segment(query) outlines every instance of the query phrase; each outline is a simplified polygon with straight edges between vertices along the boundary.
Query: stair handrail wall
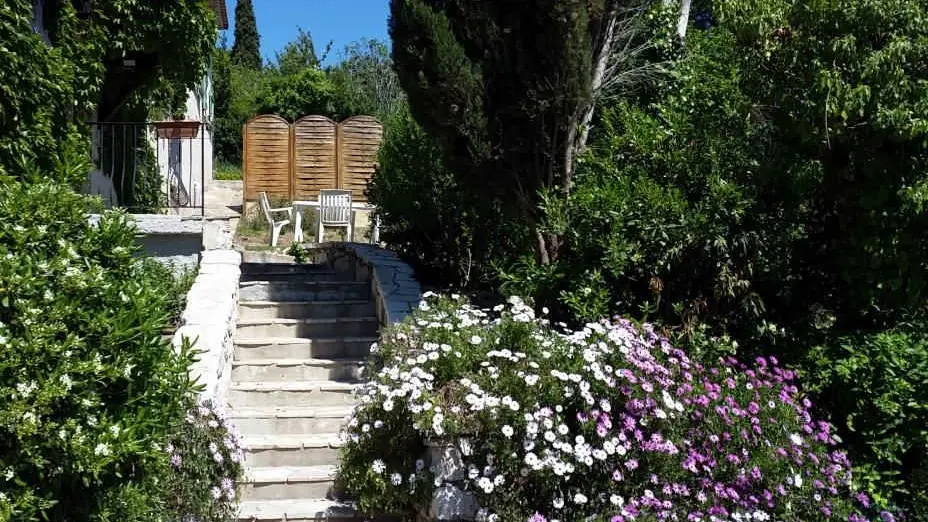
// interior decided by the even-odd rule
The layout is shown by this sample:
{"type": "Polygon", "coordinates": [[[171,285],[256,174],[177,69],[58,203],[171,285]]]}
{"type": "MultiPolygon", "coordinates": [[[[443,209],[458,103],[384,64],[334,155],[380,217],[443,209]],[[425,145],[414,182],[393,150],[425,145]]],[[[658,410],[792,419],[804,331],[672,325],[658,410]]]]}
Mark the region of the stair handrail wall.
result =
{"type": "Polygon", "coordinates": [[[228,407],[226,394],[231,380],[234,345],[233,337],[237,326],[239,285],[242,259],[241,253],[231,248],[231,238],[225,248],[204,250],[201,254],[197,276],[187,295],[186,307],[181,316],[181,325],[177,330],[172,341],[175,350],[179,350],[185,341],[192,343],[199,352],[196,361],[190,369],[190,377],[204,387],[199,394],[200,403],[208,400],[221,409],[228,407]]]}
{"type": "Polygon", "coordinates": [[[356,281],[370,281],[372,298],[375,304],[377,316],[381,326],[385,327],[401,321],[412,313],[418,306],[422,298],[421,286],[415,278],[412,267],[400,259],[396,252],[374,245],[344,242],[333,242],[322,245],[327,263],[338,273],[349,276],[356,281]]]}

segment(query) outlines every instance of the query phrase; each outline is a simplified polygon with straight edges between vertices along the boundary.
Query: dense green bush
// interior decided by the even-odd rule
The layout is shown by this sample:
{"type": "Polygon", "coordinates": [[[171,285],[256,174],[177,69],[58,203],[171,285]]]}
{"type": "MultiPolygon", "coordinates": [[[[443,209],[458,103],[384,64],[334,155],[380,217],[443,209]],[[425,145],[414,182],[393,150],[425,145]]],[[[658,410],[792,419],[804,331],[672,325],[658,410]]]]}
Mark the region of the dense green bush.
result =
{"type": "Polygon", "coordinates": [[[195,520],[203,522],[226,522],[236,519],[238,494],[236,487],[244,472],[244,456],[237,437],[228,424],[223,412],[208,401],[189,409],[182,425],[174,434],[165,449],[172,471],[165,477],[165,486],[168,509],[182,521],[195,520]]]}
{"type": "Polygon", "coordinates": [[[807,378],[821,397],[821,403],[837,421],[846,425],[848,429],[845,439],[859,457],[858,480],[885,498],[893,498],[907,506],[913,522],[928,522],[928,388],[928,337],[923,323],[901,326],[889,331],[845,336],[812,350],[807,378]]]}
{"type": "Polygon", "coordinates": [[[276,114],[292,121],[307,115],[329,115],[333,113],[335,106],[335,94],[333,86],[324,72],[317,68],[305,68],[290,74],[278,73],[271,73],[267,76],[265,89],[257,100],[258,113],[276,114]]]}
{"type": "Polygon", "coordinates": [[[893,521],[893,514],[880,510],[854,484],[846,454],[837,448],[831,426],[810,416],[810,403],[794,384],[794,373],[779,367],[776,359],[758,358],[750,367],[726,358],[704,365],[692,361],[646,324],[639,327],[626,320],[599,321],[574,332],[557,332],[518,298],[510,298],[510,305],[481,310],[459,300],[427,298],[413,318],[387,331],[375,353],[383,365],[376,370],[351,421],[341,471],[366,512],[406,513],[425,508],[436,485],[434,473],[455,461],[424,462],[426,441],[459,448],[466,476],[450,479],[477,496],[484,520],[543,522],[547,520],[618,522],[637,520],[800,520],[804,522],[893,521]]]}
{"type": "Polygon", "coordinates": [[[138,257],[134,226],[123,213],[108,213],[94,226],[86,218],[92,202],[66,187],[45,182],[25,183],[4,179],[0,181],[0,431],[0,494],[0,513],[16,521],[45,517],[54,520],[160,520],[171,515],[165,508],[164,478],[169,474],[169,462],[164,449],[175,429],[182,423],[194,388],[187,373],[194,353],[186,347],[176,353],[161,335],[173,314],[170,288],[176,283],[138,257]]]}
{"type": "Polygon", "coordinates": [[[22,157],[31,159],[49,173],[56,157],[76,140],[82,140],[77,123],[100,111],[99,118],[112,118],[114,90],[124,95],[127,86],[119,84],[119,76],[109,72],[109,83],[104,83],[109,67],[115,67],[113,57],[129,51],[157,56],[158,68],[133,75],[132,97],[148,101],[147,107],[168,108],[173,99],[200,80],[208,61],[216,32],[214,17],[206,3],[197,1],[154,3],[120,0],[92,3],[89,16],[79,16],[74,2],[63,0],[46,0],[46,25],[52,45],[48,45],[31,27],[34,1],[28,0],[12,0],[0,4],[0,84],[0,172],[18,176],[22,157]]]}
{"type": "MultiPolygon", "coordinates": [[[[614,311],[655,320],[696,351],[718,352],[712,337],[728,337],[727,351],[741,343],[740,356],[773,353],[794,365],[810,364],[809,348],[819,346],[809,373],[858,365],[861,375],[818,374],[823,394],[822,409],[837,425],[862,473],[887,495],[919,514],[918,499],[926,490],[922,480],[924,437],[914,412],[910,418],[894,408],[916,397],[890,399],[881,391],[894,371],[888,353],[907,352],[913,368],[926,364],[919,341],[892,333],[898,321],[924,316],[928,268],[928,216],[923,209],[926,163],[924,115],[913,108],[928,103],[927,95],[912,86],[928,78],[928,70],[909,61],[926,53],[924,27],[909,22],[925,18],[924,4],[906,2],[848,3],[847,12],[830,7],[813,18],[800,4],[744,2],[752,7],[728,14],[739,21],[688,35],[685,56],[675,65],[669,82],[651,105],[617,102],[603,108],[589,155],[584,160],[568,205],[560,212],[567,232],[568,251],[554,271],[528,262],[507,272],[507,290],[536,296],[538,304],[561,310],[564,317],[584,320],[614,311]],[[759,14],[775,4],[780,38],[750,25],[766,20],[759,14]],[[857,380],[870,391],[848,396],[842,383],[857,380]],[[864,103],[857,97],[867,92],[891,92],[878,103],[864,103]],[[819,38],[835,41],[841,52],[820,49],[819,38]],[[833,94],[824,93],[816,78],[827,78],[833,94]],[[795,63],[815,64],[821,77],[795,63]],[[880,42],[861,37],[883,31],[880,42]],[[842,346],[858,349],[852,357],[842,346]],[[846,107],[835,114],[832,103],[846,107]],[[849,23],[857,15],[861,26],[849,23]]],[[[894,384],[902,395],[917,380],[904,378],[894,384]]]]}
{"type": "Polygon", "coordinates": [[[443,287],[485,282],[490,273],[489,265],[493,255],[506,259],[518,234],[518,228],[507,229],[507,212],[495,206],[491,200],[480,199],[476,192],[463,185],[444,165],[442,156],[437,144],[412,118],[407,111],[400,111],[385,123],[385,139],[380,151],[378,167],[369,189],[369,196],[382,218],[381,238],[417,267],[417,272],[425,282],[443,287]]]}
{"type": "Polygon", "coordinates": [[[791,296],[779,293],[794,280],[795,253],[790,250],[807,226],[801,200],[771,200],[773,194],[788,195],[807,173],[791,171],[787,163],[795,157],[769,148],[770,124],[750,118],[753,103],[740,89],[734,40],[722,31],[689,35],[687,56],[679,62],[663,95],[651,106],[643,107],[630,103],[616,103],[602,109],[590,154],[581,162],[576,185],[564,214],[568,247],[556,280],[542,279],[542,283],[556,286],[546,293],[534,288],[514,288],[515,292],[529,292],[553,308],[566,307],[574,318],[591,319],[613,311],[647,317],[691,331],[701,320],[710,321],[717,333],[729,329],[740,337],[766,334],[765,321],[780,323],[779,309],[770,301],[791,296]],[[591,301],[587,287],[605,295],[591,301]]]}

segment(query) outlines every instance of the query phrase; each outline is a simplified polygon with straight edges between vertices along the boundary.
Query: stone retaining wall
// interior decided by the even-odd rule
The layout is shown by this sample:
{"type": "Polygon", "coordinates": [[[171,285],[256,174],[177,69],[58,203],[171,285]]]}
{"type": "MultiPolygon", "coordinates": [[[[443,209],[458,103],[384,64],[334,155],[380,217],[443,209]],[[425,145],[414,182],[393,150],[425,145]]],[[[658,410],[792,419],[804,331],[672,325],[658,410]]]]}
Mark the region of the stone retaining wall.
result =
{"type": "Polygon", "coordinates": [[[231,378],[231,366],[234,348],[233,341],[238,312],[238,296],[242,257],[239,252],[231,248],[231,233],[208,224],[205,231],[204,249],[200,255],[198,274],[187,295],[187,305],[181,317],[181,325],[176,332],[173,339],[174,348],[178,350],[185,340],[192,343],[201,352],[191,370],[191,377],[204,386],[200,394],[200,400],[211,400],[222,409],[226,407],[226,394],[231,378]]]}
{"type": "MultiPolygon", "coordinates": [[[[401,321],[417,308],[422,298],[421,287],[414,277],[412,268],[404,262],[392,251],[371,245],[352,243],[331,243],[322,245],[326,262],[336,271],[357,281],[371,280],[371,289],[381,325],[386,326],[401,321]]],[[[435,488],[430,504],[422,507],[417,519],[424,522],[475,520],[479,507],[473,492],[464,491],[459,485],[467,475],[467,469],[464,464],[460,444],[467,442],[459,440],[459,444],[441,443],[430,443],[424,460],[441,484],[435,488]]]]}
{"type": "Polygon", "coordinates": [[[395,252],[377,246],[357,243],[328,243],[323,245],[326,262],[336,271],[357,281],[366,281],[370,278],[372,295],[381,325],[386,326],[401,321],[417,307],[422,297],[421,287],[414,277],[413,269],[398,257],[395,252]]]}

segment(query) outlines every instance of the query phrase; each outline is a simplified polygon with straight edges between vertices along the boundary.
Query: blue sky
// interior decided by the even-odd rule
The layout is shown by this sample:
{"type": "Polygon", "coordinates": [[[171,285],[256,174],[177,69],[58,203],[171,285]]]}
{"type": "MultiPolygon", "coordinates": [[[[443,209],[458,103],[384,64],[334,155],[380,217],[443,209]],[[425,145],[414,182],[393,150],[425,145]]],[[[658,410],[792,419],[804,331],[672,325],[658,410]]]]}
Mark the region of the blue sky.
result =
{"type": "MultiPolygon", "coordinates": [[[[332,51],[324,63],[329,64],[339,61],[342,49],[349,43],[365,38],[378,39],[389,43],[387,31],[387,21],[389,10],[389,0],[253,0],[254,9],[261,41],[261,52],[265,60],[272,60],[277,52],[296,37],[299,28],[309,32],[312,36],[317,53],[321,55],[329,41],[333,41],[332,51]]],[[[226,0],[230,25],[227,35],[230,47],[234,39],[234,13],[237,0],[226,0]]]]}

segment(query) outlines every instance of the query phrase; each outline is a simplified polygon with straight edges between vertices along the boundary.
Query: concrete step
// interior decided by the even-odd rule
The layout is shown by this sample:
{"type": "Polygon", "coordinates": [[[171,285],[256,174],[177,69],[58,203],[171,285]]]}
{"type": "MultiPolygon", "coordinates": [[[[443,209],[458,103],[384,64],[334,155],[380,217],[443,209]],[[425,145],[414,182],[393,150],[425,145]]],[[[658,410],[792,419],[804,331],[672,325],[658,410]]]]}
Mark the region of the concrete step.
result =
{"type": "Polygon", "coordinates": [[[331,301],[354,300],[368,300],[370,296],[370,282],[342,281],[247,281],[240,284],[239,295],[240,301],[331,301]]]}
{"type": "Polygon", "coordinates": [[[361,378],[365,362],[364,358],[344,359],[325,359],[298,358],[294,359],[268,359],[234,360],[232,364],[232,380],[237,382],[254,381],[287,381],[328,380],[346,382],[358,382],[361,378]]]}
{"type": "Polygon", "coordinates": [[[362,337],[376,336],[379,328],[379,322],[375,315],[359,317],[314,318],[302,318],[298,319],[286,318],[264,319],[238,321],[236,335],[240,337],[254,338],[277,337],[309,338],[318,337],[337,337],[341,336],[362,337]]]}
{"type": "Polygon", "coordinates": [[[345,280],[334,271],[324,271],[323,270],[307,273],[273,273],[243,274],[240,278],[240,282],[257,282],[261,281],[270,282],[312,282],[321,281],[325,282],[340,281],[345,280]]]}
{"type": "Polygon", "coordinates": [[[248,501],[241,502],[238,519],[242,521],[261,522],[307,522],[315,520],[339,520],[344,519],[353,520],[357,515],[355,508],[351,504],[323,499],[288,499],[283,500],[248,501]]]}
{"type": "Polygon", "coordinates": [[[279,407],[257,408],[239,408],[230,412],[230,418],[232,423],[243,436],[256,435],[297,435],[309,433],[338,433],[345,426],[348,421],[353,409],[352,405],[340,405],[336,406],[283,408],[279,407]]]}
{"type": "Polygon", "coordinates": [[[332,272],[331,267],[324,263],[307,263],[259,262],[249,262],[247,261],[241,264],[241,271],[243,275],[256,275],[269,274],[273,275],[290,274],[295,274],[300,275],[332,272]]]}
{"type": "Polygon", "coordinates": [[[339,449],[345,444],[337,433],[312,435],[246,435],[242,437],[242,446],[245,450],[245,463],[251,467],[337,465],[339,457],[339,449]]]}
{"type": "Polygon", "coordinates": [[[360,385],[356,384],[330,381],[291,381],[287,382],[232,382],[227,399],[232,409],[245,408],[292,407],[335,406],[355,404],[356,398],[353,392],[360,385]]]}
{"type": "Polygon", "coordinates": [[[335,466],[326,465],[322,466],[294,467],[259,467],[250,469],[242,489],[241,500],[245,502],[256,501],[313,498],[323,499],[329,498],[334,491],[335,466]]]}
{"type": "Polygon", "coordinates": [[[239,306],[239,321],[252,321],[262,319],[285,318],[326,318],[372,316],[376,314],[376,310],[373,301],[365,300],[355,301],[324,301],[304,302],[260,301],[242,302],[239,306]]]}
{"type": "Polygon", "coordinates": [[[349,358],[366,358],[370,353],[370,346],[378,341],[378,337],[336,337],[307,339],[309,338],[272,337],[270,338],[236,338],[235,343],[234,359],[242,361],[246,361],[258,359],[285,359],[308,358],[336,359],[349,358]]]}

